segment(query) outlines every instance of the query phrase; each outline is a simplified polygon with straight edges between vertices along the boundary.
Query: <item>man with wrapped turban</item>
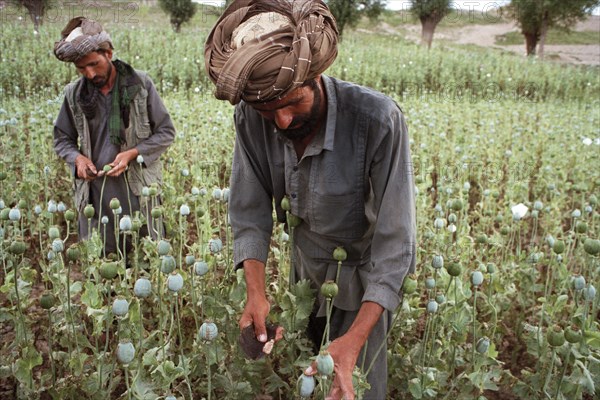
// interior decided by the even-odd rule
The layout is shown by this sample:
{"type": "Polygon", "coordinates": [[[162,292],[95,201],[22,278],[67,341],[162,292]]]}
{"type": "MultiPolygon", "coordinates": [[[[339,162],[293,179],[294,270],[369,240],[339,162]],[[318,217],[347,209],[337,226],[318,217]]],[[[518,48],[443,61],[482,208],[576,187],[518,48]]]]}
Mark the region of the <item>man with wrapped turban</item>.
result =
{"type": "MultiPolygon", "coordinates": [[[[338,34],[334,17],[321,0],[236,0],[228,7],[212,29],[205,46],[205,63],[209,75],[216,86],[216,97],[235,104],[236,139],[233,160],[230,200],[230,219],[234,234],[234,261],[237,268],[243,268],[247,287],[247,301],[239,323],[241,329],[253,325],[257,340],[265,342],[268,338],[265,323],[270,306],[265,293],[265,268],[272,230],[273,200],[278,221],[286,222],[286,213],[281,204],[284,197],[300,224],[294,227],[292,279],[309,279],[317,291],[325,280],[336,280],[340,292],[333,300],[330,337],[335,340],[327,347],[335,362],[335,375],[330,395],[336,399],[354,399],[352,372],[354,365],[374,366],[367,378],[371,386],[364,399],[384,400],[387,392],[386,333],[390,327],[391,313],[400,305],[402,280],[415,269],[415,217],[414,188],[407,130],[401,110],[392,99],[372,90],[322,74],[336,59],[338,34]],[[347,256],[339,270],[333,251],[343,247],[347,256]]],[[[307,332],[315,343],[321,343],[326,312],[324,298],[320,293],[307,332]]],[[[314,363],[304,374],[316,374],[314,363]]]]}
{"type": "Polygon", "coordinates": [[[162,168],[159,157],[173,141],[175,133],[170,117],[149,76],[144,72],[135,70],[123,61],[113,59],[113,45],[109,35],[98,22],[82,17],[76,17],[70,21],[62,32],[62,39],[54,44],[54,54],[60,61],[73,63],[82,77],[66,86],[64,101],[54,127],[54,146],[56,153],[71,166],[75,179],[74,187],[75,205],[79,212],[79,238],[87,238],[91,230],[99,228],[102,217],[108,217],[105,228],[99,230],[104,236],[106,253],[115,252],[122,248],[117,242],[114,231],[114,214],[109,204],[112,198],[119,198],[121,209],[119,216],[129,215],[132,219],[136,213],[141,210],[141,218],[147,218],[149,225],[142,227],[141,234],[154,234],[163,227],[153,226],[147,201],[141,201],[143,187],[157,185],[159,189],[162,178],[162,168]],[[96,212],[89,221],[83,211],[87,204],[92,204],[96,212]],[[106,165],[112,168],[107,172],[103,171],[106,165]]]}

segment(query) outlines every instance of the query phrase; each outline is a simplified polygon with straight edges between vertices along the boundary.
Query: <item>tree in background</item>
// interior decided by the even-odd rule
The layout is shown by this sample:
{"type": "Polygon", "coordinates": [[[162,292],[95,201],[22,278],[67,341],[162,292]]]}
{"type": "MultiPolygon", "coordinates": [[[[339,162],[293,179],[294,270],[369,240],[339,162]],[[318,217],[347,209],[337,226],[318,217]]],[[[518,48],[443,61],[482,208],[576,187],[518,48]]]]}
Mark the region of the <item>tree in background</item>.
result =
{"type": "Polygon", "coordinates": [[[17,6],[26,8],[30,17],[30,18],[34,25],[34,29],[35,33],[39,33],[39,28],[43,23],[43,19],[46,12],[50,7],[52,1],[48,0],[18,0],[16,3],[17,6]]]}
{"type": "Polygon", "coordinates": [[[350,27],[355,26],[362,16],[366,16],[372,20],[377,18],[385,8],[387,0],[326,0],[327,5],[336,19],[338,30],[341,38],[345,27],[348,26],[350,27]]]}
{"type": "Polygon", "coordinates": [[[522,34],[524,35],[527,55],[531,56],[536,55],[536,48],[539,42],[538,56],[543,59],[545,41],[549,27],[556,27],[569,30],[577,21],[584,19],[590,14],[592,10],[600,5],[600,0],[512,0],[507,9],[510,17],[515,20],[521,29],[522,34]]]}
{"type": "Polygon", "coordinates": [[[437,26],[442,19],[451,12],[451,0],[411,0],[411,12],[420,20],[422,27],[421,44],[430,48],[433,38],[434,32],[437,26]]]}
{"type": "Polygon", "coordinates": [[[175,32],[180,32],[181,26],[184,23],[189,21],[194,15],[196,11],[196,4],[191,0],[159,0],[159,4],[162,10],[167,13],[170,17],[170,22],[175,32]]]}

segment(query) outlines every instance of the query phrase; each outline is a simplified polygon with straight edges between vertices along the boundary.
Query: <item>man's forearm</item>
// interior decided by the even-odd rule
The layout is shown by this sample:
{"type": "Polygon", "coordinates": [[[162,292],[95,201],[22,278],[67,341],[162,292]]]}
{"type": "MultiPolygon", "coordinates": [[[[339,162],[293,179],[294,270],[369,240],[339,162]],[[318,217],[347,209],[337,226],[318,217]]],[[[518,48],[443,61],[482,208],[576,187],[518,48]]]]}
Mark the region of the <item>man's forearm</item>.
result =
{"type": "Polygon", "coordinates": [[[374,302],[367,301],[362,303],[360,310],[348,331],[344,336],[347,336],[353,338],[352,343],[354,345],[360,350],[368,338],[375,325],[376,325],[384,310],[382,306],[374,302]]]}
{"type": "Polygon", "coordinates": [[[247,298],[250,299],[257,297],[266,297],[265,290],[265,265],[260,261],[253,259],[248,259],[243,261],[243,266],[245,277],[247,289],[247,298]]]}

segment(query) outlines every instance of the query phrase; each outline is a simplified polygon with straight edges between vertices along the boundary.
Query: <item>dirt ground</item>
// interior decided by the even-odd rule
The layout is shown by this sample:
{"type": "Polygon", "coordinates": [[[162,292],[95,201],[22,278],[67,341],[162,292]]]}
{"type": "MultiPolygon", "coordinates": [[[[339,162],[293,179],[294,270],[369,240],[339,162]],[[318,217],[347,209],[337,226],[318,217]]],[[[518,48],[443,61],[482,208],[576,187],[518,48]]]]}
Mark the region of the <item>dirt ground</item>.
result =
{"type": "MultiPolygon", "coordinates": [[[[496,36],[505,34],[512,31],[520,31],[514,23],[500,23],[484,25],[470,25],[456,28],[450,27],[436,29],[433,46],[437,45],[436,40],[450,41],[459,44],[472,44],[485,47],[490,47],[525,55],[525,45],[495,45],[496,36]]],[[[593,45],[545,45],[545,57],[549,60],[568,63],[600,66],[600,16],[593,16],[588,19],[577,24],[573,30],[580,31],[598,31],[598,43],[593,45]]],[[[391,34],[405,34],[407,38],[416,42],[420,41],[421,25],[404,25],[397,27],[384,23],[378,27],[380,31],[391,34]]]]}

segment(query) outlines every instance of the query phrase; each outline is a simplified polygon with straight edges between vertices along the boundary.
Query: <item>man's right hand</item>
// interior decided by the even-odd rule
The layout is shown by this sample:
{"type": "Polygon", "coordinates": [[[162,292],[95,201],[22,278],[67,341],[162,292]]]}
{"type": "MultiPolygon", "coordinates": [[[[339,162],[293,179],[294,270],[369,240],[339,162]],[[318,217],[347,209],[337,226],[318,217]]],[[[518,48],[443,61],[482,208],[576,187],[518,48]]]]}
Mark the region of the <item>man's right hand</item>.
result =
{"type": "MultiPolygon", "coordinates": [[[[263,343],[267,341],[266,319],[270,309],[270,304],[266,297],[265,288],[265,266],[262,262],[252,259],[248,259],[243,262],[247,291],[247,301],[239,323],[240,330],[254,324],[255,333],[257,340],[263,343]]],[[[278,327],[276,332],[275,341],[280,340],[283,336],[283,327],[278,327]]]]}
{"type": "Polygon", "coordinates": [[[77,175],[78,178],[83,179],[87,181],[91,181],[97,177],[98,173],[94,164],[90,159],[82,155],[80,155],[75,159],[75,163],[77,175]]]}

